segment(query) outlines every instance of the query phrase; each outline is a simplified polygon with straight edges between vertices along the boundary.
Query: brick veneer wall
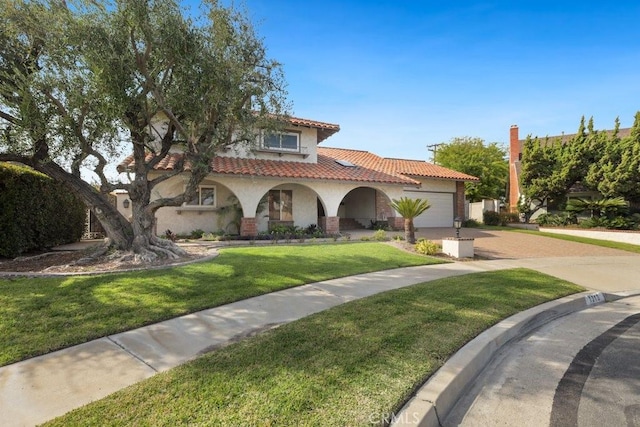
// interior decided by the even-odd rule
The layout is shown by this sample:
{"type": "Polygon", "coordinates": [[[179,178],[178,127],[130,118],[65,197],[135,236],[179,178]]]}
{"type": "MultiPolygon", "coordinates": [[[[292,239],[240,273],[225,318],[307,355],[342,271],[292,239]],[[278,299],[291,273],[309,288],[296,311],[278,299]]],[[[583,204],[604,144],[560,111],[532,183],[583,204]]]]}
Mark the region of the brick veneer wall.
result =
{"type": "Polygon", "coordinates": [[[509,208],[511,212],[517,212],[517,205],[520,195],[518,184],[518,178],[515,165],[518,160],[519,162],[520,151],[519,134],[519,130],[518,126],[514,125],[510,127],[509,165],[509,208]]]}
{"type": "Polygon", "coordinates": [[[325,217],[325,227],[324,229],[326,233],[331,234],[335,234],[339,233],[339,219],[341,219],[337,216],[333,216],[331,217],[325,217]]]}
{"type": "Polygon", "coordinates": [[[456,181],[455,205],[455,210],[454,215],[465,221],[465,186],[463,181],[456,181]]]}
{"type": "Polygon", "coordinates": [[[391,217],[395,216],[395,212],[389,205],[390,201],[388,197],[382,192],[376,190],[375,204],[376,210],[376,220],[384,220],[388,219],[391,220],[391,217]]]}
{"type": "Polygon", "coordinates": [[[257,236],[257,223],[255,217],[243,217],[241,219],[240,236],[257,236]]]}

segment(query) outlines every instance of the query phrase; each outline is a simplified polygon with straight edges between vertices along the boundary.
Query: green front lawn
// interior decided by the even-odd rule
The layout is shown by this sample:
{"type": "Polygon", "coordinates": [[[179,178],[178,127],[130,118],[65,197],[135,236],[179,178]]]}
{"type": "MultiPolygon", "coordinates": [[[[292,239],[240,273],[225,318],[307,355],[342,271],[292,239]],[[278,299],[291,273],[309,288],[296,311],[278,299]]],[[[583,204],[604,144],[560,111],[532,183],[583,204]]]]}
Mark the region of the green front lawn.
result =
{"type": "Polygon", "coordinates": [[[24,278],[0,280],[0,366],[115,333],[196,311],[302,284],[367,272],[410,266],[439,263],[443,261],[409,253],[381,243],[354,243],[350,244],[336,244],[227,248],[214,260],[171,269],[93,276],[77,276],[54,278],[24,278]]]}
{"type": "Polygon", "coordinates": [[[376,295],[327,310],[216,351],[187,364],[151,378],[70,413],[49,425],[204,425],[227,426],[255,425],[310,426],[346,426],[380,424],[389,414],[397,411],[415,388],[431,375],[460,347],[484,330],[507,316],[544,302],[583,290],[578,286],[529,270],[518,269],[467,275],[434,281],[376,295]]]}

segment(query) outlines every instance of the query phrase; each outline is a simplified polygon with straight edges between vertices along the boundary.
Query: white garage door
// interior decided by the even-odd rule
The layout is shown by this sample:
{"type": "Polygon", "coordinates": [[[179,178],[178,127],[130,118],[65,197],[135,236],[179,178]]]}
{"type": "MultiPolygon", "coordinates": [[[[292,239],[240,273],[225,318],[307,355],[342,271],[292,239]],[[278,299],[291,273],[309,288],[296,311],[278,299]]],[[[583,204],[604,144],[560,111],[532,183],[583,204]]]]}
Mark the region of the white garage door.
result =
{"type": "Polygon", "coordinates": [[[439,193],[410,191],[405,191],[405,195],[410,198],[416,199],[418,198],[422,199],[427,198],[431,207],[418,217],[414,219],[414,225],[416,228],[425,227],[452,227],[454,214],[454,195],[451,193],[439,193]]]}

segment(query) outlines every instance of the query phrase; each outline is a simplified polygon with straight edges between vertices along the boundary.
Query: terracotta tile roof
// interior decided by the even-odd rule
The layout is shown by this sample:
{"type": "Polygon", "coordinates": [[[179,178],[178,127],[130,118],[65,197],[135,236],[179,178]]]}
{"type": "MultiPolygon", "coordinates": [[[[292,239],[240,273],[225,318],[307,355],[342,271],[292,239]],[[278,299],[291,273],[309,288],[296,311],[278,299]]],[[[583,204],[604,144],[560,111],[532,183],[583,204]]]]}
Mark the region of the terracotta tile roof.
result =
{"type": "Polygon", "coordinates": [[[388,158],[383,158],[366,151],[324,147],[318,147],[318,153],[337,159],[341,159],[349,161],[354,164],[381,171],[388,174],[410,178],[411,177],[422,177],[446,179],[453,179],[463,181],[478,181],[479,179],[475,177],[424,161],[388,158]]]}
{"type": "MultiPolygon", "coordinates": [[[[478,181],[475,177],[423,161],[386,158],[380,157],[367,151],[320,147],[318,149],[317,163],[312,163],[229,157],[215,157],[211,163],[211,173],[221,175],[258,176],[280,178],[366,182],[405,185],[419,185],[421,182],[411,177],[423,177],[464,181],[478,181]],[[346,160],[356,167],[350,167],[341,165],[336,160],[346,160]]],[[[157,164],[155,169],[165,171],[173,170],[182,158],[182,153],[172,153],[157,164]]],[[[133,156],[129,156],[119,165],[118,170],[123,171],[133,167],[133,156]]],[[[151,161],[152,155],[148,154],[146,161],[151,161]]],[[[190,170],[190,166],[186,164],[185,170],[190,170]]]]}
{"type": "Polygon", "coordinates": [[[336,133],[340,130],[340,126],[336,124],[333,124],[295,117],[289,117],[288,119],[290,123],[297,126],[301,126],[313,128],[317,129],[318,139],[318,143],[319,143],[336,133]]]}
{"type": "MultiPolygon", "coordinates": [[[[336,163],[335,159],[319,154],[317,163],[311,163],[228,157],[215,157],[211,163],[211,173],[222,175],[257,176],[279,178],[308,179],[315,180],[331,180],[378,183],[404,185],[415,185],[417,182],[409,178],[385,173],[381,171],[363,167],[346,167],[336,163]]],[[[156,170],[172,170],[182,157],[181,153],[172,153],[156,165],[156,170]]],[[[133,167],[133,156],[129,156],[119,165],[119,170],[125,170],[133,167]]],[[[148,154],[146,161],[151,160],[152,155],[148,154]]],[[[190,169],[187,164],[186,171],[190,169]]]]}

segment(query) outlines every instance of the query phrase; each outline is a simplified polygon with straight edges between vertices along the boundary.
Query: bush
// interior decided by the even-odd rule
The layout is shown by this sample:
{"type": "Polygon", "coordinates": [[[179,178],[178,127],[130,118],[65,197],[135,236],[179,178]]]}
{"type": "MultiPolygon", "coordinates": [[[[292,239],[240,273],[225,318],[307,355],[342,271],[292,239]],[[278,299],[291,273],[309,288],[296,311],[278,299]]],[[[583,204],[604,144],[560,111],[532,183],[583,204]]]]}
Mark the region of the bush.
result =
{"type": "Polygon", "coordinates": [[[535,220],[538,225],[547,226],[545,225],[554,226],[564,226],[577,223],[577,220],[575,214],[567,212],[559,214],[551,214],[547,213],[539,215],[535,220]]]}
{"type": "Polygon", "coordinates": [[[378,220],[371,220],[370,224],[369,229],[374,230],[388,230],[389,226],[388,221],[378,220]]]}
{"type": "Polygon", "coordinates": [[[200,239],[204,234],[205,233],[204,230],[200,229],[196,229],[192,231],[191,232],[189,236],[192,239],[200,239]]]}
{"type": "Polygon", "coordinates": [[[490,211],[486,211],[484,212],[483,213],[483,223],[486,225],[492,226],[496,226],[501,225],[501,218],[499,213],[498,212],[490,211]]]}
{"type": "Polygon", "coordinates": [[[389,240],[384,229],[380,229],[376,231],[375,231],[372,237],[372,240],[377,241],[385,241],[389,240]]]}
{"type": "Polygon", "coordinates": [[[593,228],[600,227],[609,229],[628,230],[637,229],[639,223],[638,218],[635,213],[634,216],[617,216],[612,218],[594,217],[584,220],[579,223],[580,227],[585,228],[593,228]]]}
{"type": "Polygon", "coordinates": [[[49,248],[57,245],[75,242],[81,238],[86,218],[86,209],[83,203],[61,184],[46,176],[27,167],[0,163],[0,228],[2,235],[0,242],[0,256],[13,257],[29,251],[49,248]]]}
{"type": "Polygon", "coordinates": [[[468,228],[476,228],[480,226],[480,223],[477,221],[473,219],[468,219],[463,222],[463,227],[468,228]]]}
{"type": "Polygon", "coordinates": [[[428,255],[434,255],[439,253],[441,249],[439,245],[432,241],[425,239],[420,239],[414,246],[416,252],[421,254],[428,255]]]}
{"type": "Polygon", "coordinates": [[[504,213],[500,213],[500,219],[501,225],[506,226],[507,224],[514,223],[519,223],[520,221],[519,214],[514,212],[502,212],[504,213]]]}

